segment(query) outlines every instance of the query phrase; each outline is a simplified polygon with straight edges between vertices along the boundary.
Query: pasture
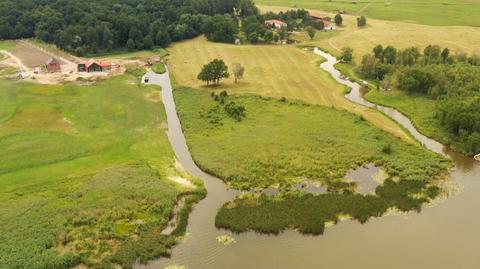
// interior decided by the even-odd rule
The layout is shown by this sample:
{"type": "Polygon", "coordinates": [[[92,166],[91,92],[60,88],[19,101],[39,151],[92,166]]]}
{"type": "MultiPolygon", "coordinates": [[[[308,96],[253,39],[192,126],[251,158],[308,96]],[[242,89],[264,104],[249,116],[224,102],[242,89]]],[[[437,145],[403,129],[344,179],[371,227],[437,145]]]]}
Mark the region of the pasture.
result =
{"type": "Polygon", "coordinates": [[[333,12],[337,10],[345,10],[348,14],[359,15],[363,15],[372,18],[383,20],[408,22],[427,25],[438,26],[480,26],[480,22],[477,15],[480,14],[480,3],[475,0],[453,0],[449,1],[437,0],[431,0],[417,1],[413,0],[395,1],[348,1],[344,0],[338,1],[330,1],[324,0],[320,1],[310,0],[255,0],[255,3],[260,4],[261,9],[263,5],[272,6],[295,7],[302,8],[323,10],[333,12]]]}
{"type": "Polygon", "coordinates": [[[83,263],[91,267],[101,264],[107,267],[112,263],[127,267],[140,255],[143,261],[150,258],[168,254],[168,249],[175,241],[175,236],[160,235],[159,231],[167,224],[179,195],[192,194],[192,202],[201,198],[203,187],[193,190],[170,181],[169,176],[189,177],[176,168],[173,153],[165,133],[166,116],[162,105],[147,98],[150,93],[158,91],[157,87],[140,86],[136,74],[144,71],[130,69],[125,74],[105,80],[47,85],[0,80],[0,181],[0,224],[2,231],[0,249],[0,268],[69,268],[83,263]],[[133,243],[133,238],[137,238],[143,244],[133,243]]]}
{"type": "Polygon", "coordinates": [[[330,75],[319,68],[319,63],[323,59],[309,51],[297,48],[293,46],[281,45],[234,45],[209,42],[202,36],[191,40],[175,43],[170,49],[170,58],[168,62],[169,69],[178,85],[211,90],[217,92],[224,90],[233,93],[252,93],[270,97],[302,100],[309,103],[340,108],[361,115],[378,127],[388,131],[397,136],[409,141],[413,141],[395,122],[377,111],[349,102],[344,96],[347,89],[336,83],[330,75]],[[236,85],[232,77],[223,81],[219,87],[211,88],[205,88],[203,83],[196,78],[203,65],[216,58],[222,58],[230,68],[233,63],[239,63],[245,67],[245,77],[236,85]]]}

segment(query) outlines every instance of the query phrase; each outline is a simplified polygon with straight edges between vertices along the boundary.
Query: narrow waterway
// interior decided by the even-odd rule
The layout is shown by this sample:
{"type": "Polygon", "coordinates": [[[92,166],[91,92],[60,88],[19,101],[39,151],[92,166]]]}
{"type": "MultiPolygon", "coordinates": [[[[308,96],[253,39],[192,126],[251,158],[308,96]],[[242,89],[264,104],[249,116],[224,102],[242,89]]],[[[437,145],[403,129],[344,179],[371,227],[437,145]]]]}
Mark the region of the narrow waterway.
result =
{"type": "MultiPolygon", "coordinates": [[[[173,248],[172,258],[162,258],[151,262],[147,265],[135,265],[136,268],[160,269],[170,265],[181,265],[189,269],[206,268],[215,269],[274,268],[278,269],[307,268],[433,268],[437,269],[464,268],[480,268],[480,260],[478,244],[480,240],[480,215],[476,213],[480,200],[480,162],[457,155],[453,155],[456,165],[451,174],[451,181],[463,185],[465,189],[461,194],[452,197],[446,202],[434,207],[424,209],[422,213],[411,213],[401,216],[387,216],[371,220],[364,225],[354,221],[344,221],[326,230],[323,236],[313,236],[301,235],[294,231],[288,231],[276,236],[259,234],[252,232],[232,235],[236,242],[226,246],[216,241],[218,235],[232,234],[227,231],[215,229],[214,220],[218,208],[235,195],[234,191],[228,190],[222,181],[203,172],[195,165],[188,150],[177,114],[168,73],[160,75],[149,73],[150,83],[160,85],[168,120],[168,136],[178,159],[190,173],[205,180],[208,196],[196,205],[190,216],[186,239],[173,248]]],[[[340,73],[333,67],[336,62],[334,57],[318,50],[314,51],[328,60],[320,66],[330,73],[338,82],[351,87],[353,91],[346,97],[355,102],[374,108],[376,106],[363,100],[360,93],[360,85],[340,78],[340,73]]],[[[434,151],[446,154],[442,145],[420,134],[406,117],[392,109],[391,113],[378,107],[401,124],[427,147],[434,151]]]]}

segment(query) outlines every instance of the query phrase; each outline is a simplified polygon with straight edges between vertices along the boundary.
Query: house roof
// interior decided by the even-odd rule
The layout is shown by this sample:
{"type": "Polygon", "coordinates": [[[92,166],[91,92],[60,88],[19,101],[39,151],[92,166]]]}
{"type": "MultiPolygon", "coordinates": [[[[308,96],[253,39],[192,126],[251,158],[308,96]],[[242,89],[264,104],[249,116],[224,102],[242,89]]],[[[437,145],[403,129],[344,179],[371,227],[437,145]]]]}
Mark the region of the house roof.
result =
{"type": "Polygon", "coordinates": [[[85,67],[88,68],[92,65],[95,64],[96,64],[102,67],[111,67],[111,65],[112,65],[110,61],[97,61],[93,59],[91,59],[85,63],[85,67]]]}
{"type": "Polygon", "coordinates": [[[265,20],[265,24],[268,24],[273,25],[271,24],[280,25],[287,25],[286,23],[280,20],[275,19],[271,19],[269,20],[265,20]]]}
{"type": "Polygon", "coordinates": [[[329,18],[330,18],[330,17],[324,14],[323,14],[316,12],[311,12],[309,13],[310,17],[317,19],[321,19],[323,20],[329,18]]]}

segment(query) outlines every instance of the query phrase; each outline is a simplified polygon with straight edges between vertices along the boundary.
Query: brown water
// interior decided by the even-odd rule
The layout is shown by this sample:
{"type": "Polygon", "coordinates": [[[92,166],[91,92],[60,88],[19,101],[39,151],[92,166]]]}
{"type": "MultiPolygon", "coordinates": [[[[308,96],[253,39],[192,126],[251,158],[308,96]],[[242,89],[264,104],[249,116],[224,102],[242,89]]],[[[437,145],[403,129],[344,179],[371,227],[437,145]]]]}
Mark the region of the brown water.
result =
{"type": "MultiPolygon", "coordinates": [[[[215,229],[214,220],[218,208],[234,196],[235,192],[226,188],[222,181],[203,172],[195,165],[188,150],[175,109],[168,73],[162,75],[148,74],[151,83],[163,86],[162,95],[167,113],[169,128],[169,138],[179,160],[189,172],[205,180],[208,196],[196,205],[190,216],[186,239],[173,248],[171,259],[163,258],[151,262],[147,265],[136,265],[135,268],[163,268],[169,265],[182,265],[189,269],[206,268],[230,269],[263,268],[289,269],[294,268],[420,268],[428,269],[480,268],[480,214],[476,214],[480,201],[480,162],[453,154],[456,165],[451,174],[451,180],[464,186],[464,191],[460,194],[449,198],[446,202],[434,207],[426,208],[420,213],[411,213],[400,216],[387,216],[371,220],[364,225],[354,221],[344,221],[326,230],[323,236],[306,236],[293,231],[288,231],[276,236],[259,234],[252,232],[232,235],[237,242],[225,246],[215,240],[218,235],[231,234],[229,231],[215,229]]],[[[440,144],[420,134],[406,117],[392,110],[385,112],[407,128],[412,134],[427,147],[434,151],[449,154],[440,144]]],[[[337,61],[333,56],[325,55],[328,61],[321,66],[332,74],[338,82],[352,87],[352,92],[346,97],[351,100],[372,107],[376,106],[361,99],[359,84],[341,80],[333,65],[337,61]]]]}

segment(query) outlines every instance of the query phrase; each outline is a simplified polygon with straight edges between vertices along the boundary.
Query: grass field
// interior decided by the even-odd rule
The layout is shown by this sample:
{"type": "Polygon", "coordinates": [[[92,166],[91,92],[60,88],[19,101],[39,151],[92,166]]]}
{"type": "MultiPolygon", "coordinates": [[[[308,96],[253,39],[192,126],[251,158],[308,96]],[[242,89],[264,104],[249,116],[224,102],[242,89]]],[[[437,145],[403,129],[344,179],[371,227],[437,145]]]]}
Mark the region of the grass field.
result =
{"type": "Polygon", "coordinates": [[[137,73],[144,72],[130,70],[127,74],[85,86],[72,83],[46,85],[0,80],[0,181],[0,225],[2,232],[0,236],[0,268],[69,268],[81,263],[88,265],[117,263],[126,268],[139,257],[142,261],[161,255],[168,255],[168,247],[174,243],[177,233],[171,236],[160,235],[159,231],[165,226],[180,195],[189,195],[191,204],[203,195],[202,186],[193,191],[168,179],[169,175],[188,177],[175,166],[174,156],[165,133],[166,117],[162,105],[145,97],[152,91],[159,91],[156,87],[139,86],[137,73]]]}
{"type": "Polygon", "coordinates": [[[343,0],[337,1],[329,1],[325,0],[321,1],[311,0],[255,0],[255,3],[263,5],[293,7],[324,10],[333,12],[338,9],[345,10],[348,14],[363,15],[372,18],[384,20],[410,22],[421,24],[439,26],[465,25],[468,26],[480,26],[480,22],[477,15],[480,14],[480,3],[475,0],[453,0],[449,1],[437,0],[431,0],[417,1],[413,0],[393,1],[347,1],[343,0]]]}
{"type": "Polygon", "coordinates": [[[251,229],[262,232],[276,233],[288,228],[297,228],[306,233],[318,234],[323,232],[325,221],[337,222],[339,214],[347,214],[362,222],[373,216],[381,216],[392,206],[407,211],[413,209],[420,210],[421,205],[438,194],[438,188],[433,186],[434,179],[447,171],[450,161],[419,146],[409,144],[373,126],[361,117],[342,110],[251,95],[235,95],[227,97],[225,104],[232,102],[245,107],[246,117],[239,122],[228,116],[225,108],[206,91],[197,89],[181,88],[174,91],[179,114],[189,147],[195,160],[202,169],[220,177],[233,187],[243,189],[265,188],[271,186],[281,187],[281,194],[273,197],[252,196],[240,197],[224,205],[217,215],[216,226],[239,232],[251,229]],[[371,162],[383,167],[390,177],[385,184],[377,188],[377,195],[352,195],[354,183],[348,181],[344,178],[348,170],[371,162]],[[291,185],[304,177],[320,183],[334,193],[322,195],[291,194],[291,185]]]}
{"type": "Polygon", "coordinates": [[[390,175],[406,179],[426,180],[438,173],[447,161],[442,157],[420,147],[409,144],[373,126],[361,117],[344,111],[315,105],[299,104],[256,96],[230,96],[227,100],[243,105],[246,109],[246,118],[239,122],[228,117],[218,102],[213,99],[207,91],[182,88],[175,91],[175,96],[181,121],[192,154],[201,167],[218,175],[235,187],[240,188],[268,187],[274,185],[287,186],[300,177],[304,177],[321,182],[333,188],[340,183],[348,170],[357,166],[373,162],[383,166],[390,175]],[[382,154],[383,147],[390,144],[394,151],[390,154],[382,154]]]}
{"type": "Polygon", "coordinates": [[[300,49],[293,46],[273,45],[245,45],[241,46],[208,42],[203,36],[195,39],[174,44],[170,49],[169,69],[173,74],[177,85],[199,88],[204,86],[202,82],[196,79],[203,65],[216,58],[222,58],[228,66],[237,62],[243,65],[246,69],[244,77],[239,83],[235,84],[233,77],[222,82],[222,86],[211,89],[217,92],[224,90],[234,93],[252,93],[279,98],[298,99],[310,103],[341,108],[362,115],[377,126],[407,140],[411,141],[410,137],[391,120],[377,111],[349,102],[344,96],[346,89],[334,81],[329,74],[319,68],[319,64],[322,59],[311,52],[300,49]]]}

